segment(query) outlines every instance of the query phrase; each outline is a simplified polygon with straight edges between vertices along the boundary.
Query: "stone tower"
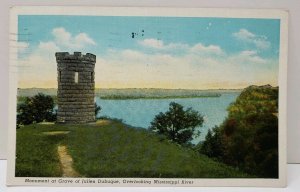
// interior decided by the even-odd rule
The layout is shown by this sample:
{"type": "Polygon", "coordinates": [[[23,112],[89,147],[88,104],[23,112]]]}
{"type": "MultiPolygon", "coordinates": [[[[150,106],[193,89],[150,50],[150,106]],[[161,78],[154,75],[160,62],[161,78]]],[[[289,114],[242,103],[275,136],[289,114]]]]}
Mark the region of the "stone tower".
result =
{"type": "Polygon", "coordinates": [[[57,123],[86,123],[95,121],[95,107],[94,103],[95,91],[94,71],[96,60],[96,56],[92,54],[88,53],[86,55],[82,55],[81,52],[74,52],[74,54],[70,54],[67,52],[58,52],[54,55],[56,56],[58,77],[57,78],[58,84],[57,103],[58,101],[57,123]]]}

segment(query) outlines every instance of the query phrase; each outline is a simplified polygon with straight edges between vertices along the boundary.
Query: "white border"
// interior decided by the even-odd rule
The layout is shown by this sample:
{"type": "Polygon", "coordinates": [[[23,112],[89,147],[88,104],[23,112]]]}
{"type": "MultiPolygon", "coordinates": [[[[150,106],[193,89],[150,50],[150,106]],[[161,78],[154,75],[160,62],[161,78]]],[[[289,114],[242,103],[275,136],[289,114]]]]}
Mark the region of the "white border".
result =
{"type": "MultiPolygon", "coordinates": [[[[69,15],[126,16],[150,16],[204,17],[240,18],[272,18],[281,20],[280,29],[280,42],[279,73],[279,134],[279,179],[191,179],[185,179],[195,183],[192,185],[170,185],[126,184],[122,184],[122,179],[120,179],[121,184],[117,185],[107,184],[55,184],[45,185],[50,186],[116,186],[114,187],[129,186],[159,187],[168,186],[231,186],[274,187],[282,187],[286,186],[286,166],[287,160],[286,156],[287,142],[286,102],[287,94],[287,69],[288,29],[288,13],[282,10],[256,9],[222,9],[200,8],[172,8],[120,7],[76,7],[52,6],[25,6],[23,7],[12,7],[10,14],[10,33],[17,33],[18,15],[69,15]]],[[[15,161],[16,139],[16,106],[17,84],[17,74],[16,61],[17,59],[15,55],[14,58],[10,58],[10,66],[9,83],[10,87],[9,108],[9,125],[8,158],[7,181],[7,185],[42,185],[44,184],[28,183],[24,182],[25,178],[19,177],[15,177],[15,161]]],[[[59,178],[33,178],[36,179],[50,179],[54,180],[59,178]]],[[[154,178],[145,178],[143,179],[154,181],[154,178]]],[[[162,179],[165,180],[179,180],[177,179],[162,179]]],[[[68,179],[74,181],[77,179],[68,179]]]]}

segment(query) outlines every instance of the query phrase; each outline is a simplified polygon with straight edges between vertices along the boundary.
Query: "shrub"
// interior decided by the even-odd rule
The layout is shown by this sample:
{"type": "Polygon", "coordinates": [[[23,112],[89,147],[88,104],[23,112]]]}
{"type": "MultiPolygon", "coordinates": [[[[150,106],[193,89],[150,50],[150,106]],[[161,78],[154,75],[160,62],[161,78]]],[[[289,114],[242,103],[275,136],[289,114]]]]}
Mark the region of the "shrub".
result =
{"type": "Polygon", "coordinates": [[[24,102],[18,105],[17,110],[17,122],[18,126],[21,124],[26,125],[34,123],[38,123],[44,121],[48,121],[52,122],[56,120],[56,115],[57,117],[56,111],[53,110],[54,106],[54,102],[52,97],[41,93],[38,94],[32,97],[26,97],[24,102]]]}
{"type": "Polygon", "coordinates": [[[204,120],[202,116],[196,111],[192,110],[192,108],[188,108],[187,110],[184,110],[182,105],[174,102],[171,102],[169,106],[169,111],[162,113],[162,112],[155,116],[154,120],[152,121],[149,129],[160,134],[166,135],[168,139],[169,139],[179,144],[187,144],[195,137],[199,136],[200,132],[195,132],[195,128],[198,126],[202,126],[204,120]]]}

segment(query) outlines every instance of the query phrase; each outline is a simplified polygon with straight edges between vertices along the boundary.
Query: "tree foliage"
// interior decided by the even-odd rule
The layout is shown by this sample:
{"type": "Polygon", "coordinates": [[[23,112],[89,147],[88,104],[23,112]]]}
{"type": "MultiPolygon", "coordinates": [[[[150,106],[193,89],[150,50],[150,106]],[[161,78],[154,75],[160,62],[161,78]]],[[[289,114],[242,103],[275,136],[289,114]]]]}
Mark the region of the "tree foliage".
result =
{"type": "Polygon", "coordinates": [[[169,110],[163,114],[162,112],[155,116],[154,120],[151,123],[150,130],[166,136],[168,139],[172,140],[177,143],[182,144],[188,144],[192,139],[200,134],[200,131],[196,132],[195,129],[198,126],[202,126],[203,122],[203,117],[196,111],[192,110],[192,108],[187,108],[189,109],[184,110],[183,106],[172,101],[169,105],[169,110]]]}
{"type": "Polygon", "coordinates": [[[56,115],[55,111],[53,111],[54,106],[54,102],[52,97],[41,93],[38,94],[32,97],[26,97],[24,102],[20,104],[18,104],[17,109],[17,124],[20,125],[20,124],[27,125],[36,122],[36,123],[44,121],[49,121],[51,122],[56,120],[56,115]]]}
{"type": "Polygon", "coordinates": [[[262,177],[278,178],[278,120],[277,116],[278,112],[278,89],[268,85],[266,86],[251,86],[245,89],[233,104],[230,105],[228,109],[228,116],[221,126],[216,128],[207,135],[206,139],[203,143],[200,151],[208,156],[216,158],[226,163],[239,168],[249,173],[262,177]]]}
{"type": "Polygon", "coordinates": [[[99,107],[95,101],[95,114],[96,118],[99,112],[100,114],[101,109],[102,109],[100,105],[99,107]]]}
{"type": "MultiPolygon", "coordinates": [[[[207,134],[205,138],[205,141],[201,144],[200,145],[200,149],[201,153],[205,154],[209,157],[211,157],[219,160],[222,159],[223,155],[224,155],[223,152],[224,150],[222,141],[221,136],[221,131],[217,128],[219,127],[216,127],[211,130],[209,129],[207,134]]],[[[196,147],[199,148],[199,146],[196,147]]]]}

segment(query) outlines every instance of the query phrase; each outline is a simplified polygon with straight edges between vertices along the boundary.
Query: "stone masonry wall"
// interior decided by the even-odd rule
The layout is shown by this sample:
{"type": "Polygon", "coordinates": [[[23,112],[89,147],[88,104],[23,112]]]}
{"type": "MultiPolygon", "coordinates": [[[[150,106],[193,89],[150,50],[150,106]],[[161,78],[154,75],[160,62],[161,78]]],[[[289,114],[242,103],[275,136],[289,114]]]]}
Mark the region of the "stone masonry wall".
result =
{"type": "Polygon", "coordinates": [[[88,53],[86,55],[82,55],[81,52],[74,52],[74,54],[70,54],[67,52],[58,52],[55,54],[57,63],[57,73],[58,89],[57,98],[58,106],[57,123],[86,123],[95,121],[95,107],[94,102],[95,90],[94,71],[96,59],[95,55],[88,53]],[[78,83],[75,82],[75,76],[76,72],[78,75],[78,83]]]}

